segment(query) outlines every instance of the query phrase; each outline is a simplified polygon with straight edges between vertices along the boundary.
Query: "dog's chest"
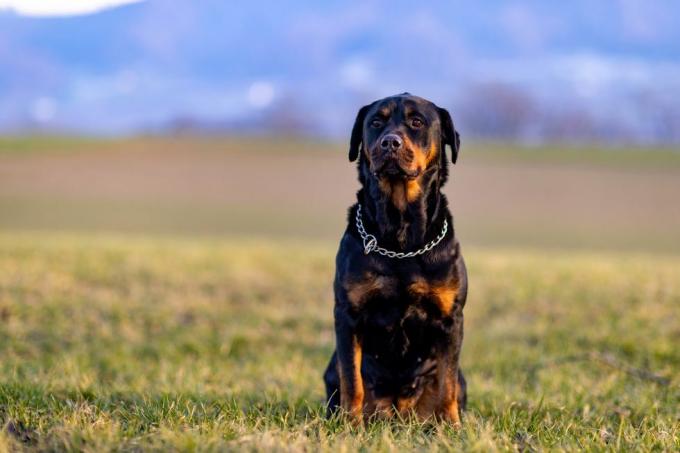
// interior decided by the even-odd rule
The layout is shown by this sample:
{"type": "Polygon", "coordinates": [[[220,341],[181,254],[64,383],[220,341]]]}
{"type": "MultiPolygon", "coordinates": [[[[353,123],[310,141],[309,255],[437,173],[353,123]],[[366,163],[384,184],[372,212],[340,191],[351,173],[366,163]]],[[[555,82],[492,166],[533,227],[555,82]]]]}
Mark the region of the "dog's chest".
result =
{"type": "Polygon", "coordinates": [[[358,312],[363,312],[367,315],[376,315],[387,322],[394,318],[415,317],[424,317],[444,318],[449,316],[454,306],[459,287],[458,280],[451,276],[437,279],[416,273],[410,273],[406,275],[392,274],[383,274],[371,271],[365,271],[362,275],[346,279],[343,285],[352,308],[358,312]]]}
{"type": "Polygon", "coordinates": [[[445,347],[450,341],[453,308],[458,286],[452,278],[442,280],[428,279],[422,275],[410,273],[405,277],[393,274],[388,275],[369,272],[346,286],[348,297],[354,307],[357,318],[357,331],[361,338],[365,357],[376,375],[382,376],[386,373],[398,382],[410,383],[415,376],[424,372],[423,367],[435,354],[437,350],[445,347]],[[393,372],[387,370],[398,370],[398,375],[392,376],[393,372]]]}
{"type": "Polygon", "coordinates": [[[445,343],[451,324],[451,316],[458,289],[458,282],[452,277],[436,279],[427,277],[422,274],[410,272],[405,275],[380,273],[367,271],[358,278],[348,279],[344,285],[348,299],[357,317],[360,332],[366,341],[364,347],[378,351],[390,351],[397,356],[407,356],[411,354],[427,354],[438,343],[445,343]]]}

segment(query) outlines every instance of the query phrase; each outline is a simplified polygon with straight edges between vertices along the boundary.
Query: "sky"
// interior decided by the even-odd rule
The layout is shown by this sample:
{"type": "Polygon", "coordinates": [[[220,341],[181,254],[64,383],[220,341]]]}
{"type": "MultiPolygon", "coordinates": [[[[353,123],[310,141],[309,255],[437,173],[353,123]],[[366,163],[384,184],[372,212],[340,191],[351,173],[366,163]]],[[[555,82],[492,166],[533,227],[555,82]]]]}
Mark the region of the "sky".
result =
{"type": "Polygon", "coordinates": [[[254,133],[285,131],[336,138],[344,136],[359,106],[386,95],[407,91],[427,97],[449,109],[471,136],[510,137],[527,141],[558,139],[680,142],[680,109],[674,102],[680,95],[680,4],[671,0],[534,1],[526,0],[434,0],[419,4],[396,0],[310,0],[231,2],[220,0],[72,1],[0,0],[0,128],[0,132],[47,131],[115,135],[181,129],[254,133]]]}

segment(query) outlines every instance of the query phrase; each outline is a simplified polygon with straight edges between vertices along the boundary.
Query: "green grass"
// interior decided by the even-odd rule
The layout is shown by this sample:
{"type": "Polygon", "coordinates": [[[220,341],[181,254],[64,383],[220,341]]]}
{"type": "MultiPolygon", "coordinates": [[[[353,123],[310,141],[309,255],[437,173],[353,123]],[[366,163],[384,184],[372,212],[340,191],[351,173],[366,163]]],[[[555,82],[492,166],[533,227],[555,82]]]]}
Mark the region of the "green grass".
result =
{"type": "Polygon", "coordinates": [[[469,383],[470,406],[460,431],[444,425],[426,426],[409,420],[352,428],[339,421],[323,419],[322,371],[333,348],[331,285],[335,244],[225,239],[151,239],[104,235],[67,235],[3,232],[0,241],[0,450],[223,450],[394,451],[431,449],[442,450],[625,450],[672,451],[680,447],[680,257],[621,253],[533,253],[502,249],[466,248],[471,288],[467,308],[463,364],[469,383]],[[658,383],[646,376],[648,371],[668,382],[658,383]]]}

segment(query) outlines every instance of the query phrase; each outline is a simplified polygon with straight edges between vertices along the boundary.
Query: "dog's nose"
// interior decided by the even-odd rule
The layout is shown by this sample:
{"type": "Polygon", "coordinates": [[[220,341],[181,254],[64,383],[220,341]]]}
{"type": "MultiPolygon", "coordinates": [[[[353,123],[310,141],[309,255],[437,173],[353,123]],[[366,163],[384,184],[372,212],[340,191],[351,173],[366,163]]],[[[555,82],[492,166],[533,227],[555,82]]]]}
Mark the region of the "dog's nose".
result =
{"type": "Polygon", "coordinates": [[[394,134],[388,134],[383,137],[380,144],[381,148],[385,151],[396,151],[400,149],[403,144],[403,140],[398,135],[394,134]]]}

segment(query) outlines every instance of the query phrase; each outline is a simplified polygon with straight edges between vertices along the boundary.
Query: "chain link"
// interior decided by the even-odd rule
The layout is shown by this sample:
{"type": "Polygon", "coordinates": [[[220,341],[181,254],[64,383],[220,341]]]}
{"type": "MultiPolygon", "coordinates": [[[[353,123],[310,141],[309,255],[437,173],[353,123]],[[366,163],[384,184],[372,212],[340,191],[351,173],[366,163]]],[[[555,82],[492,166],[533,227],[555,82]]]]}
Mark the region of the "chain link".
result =
{"type": "Polygon", "coordinates": [[[433,240],[420,249],[410,252],[399,252],[391,251],[379,246],[378,247],[377,238],[371,234],[367,233],[363,225],[361,212],[362,206],[358,203],[355,219],[356,226],[363,241],[364,251],[366,255],[374,251],[379,254],[391,258],[403,259],[421,255],[429,251],[442,241],[446,234],[448,227],[448,223],[445,218],[441,233],[433,240]]]}

